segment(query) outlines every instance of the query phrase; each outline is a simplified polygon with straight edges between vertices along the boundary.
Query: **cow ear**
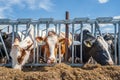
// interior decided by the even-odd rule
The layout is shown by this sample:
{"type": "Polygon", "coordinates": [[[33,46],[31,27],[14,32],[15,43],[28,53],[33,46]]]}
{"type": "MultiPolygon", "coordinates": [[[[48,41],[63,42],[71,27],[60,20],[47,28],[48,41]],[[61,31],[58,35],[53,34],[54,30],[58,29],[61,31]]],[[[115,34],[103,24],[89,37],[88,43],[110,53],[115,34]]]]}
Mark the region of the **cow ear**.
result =
{"type": "Polygon", "coordinates": [[[61,38],[63,39],[59,39],[59,43],[64,43],[65,42],[65,38],[61,38]]]}
{"type": "Polygon", "coordinates": [[[85,40],[84,43],[85,46],[90,48],[91,46],[92,48],[93,43],[89,40],[85,40]]]}
{"type": "Polygon", "coordinates": [[[41,37],[36,37],[35,40],[39,43],[41,43],[45,40],[41,37]]]}
{"type": "Polygon", "coordinates": [[[19,41],[20,42],[18,38],[15,38],[14,44],[12,45],[19,45],[19,41]]]}

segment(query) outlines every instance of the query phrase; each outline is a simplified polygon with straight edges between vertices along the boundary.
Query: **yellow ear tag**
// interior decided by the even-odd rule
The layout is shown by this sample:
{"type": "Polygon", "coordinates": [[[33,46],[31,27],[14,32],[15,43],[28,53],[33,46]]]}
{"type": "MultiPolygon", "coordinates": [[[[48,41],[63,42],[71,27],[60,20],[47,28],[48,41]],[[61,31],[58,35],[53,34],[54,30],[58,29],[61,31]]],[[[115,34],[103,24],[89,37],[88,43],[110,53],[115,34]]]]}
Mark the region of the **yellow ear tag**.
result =
{"type": "Polygon", "coordinates": [[[87,44],[87,47],[91,47],[91,43],[89,41],[87,44]]]}

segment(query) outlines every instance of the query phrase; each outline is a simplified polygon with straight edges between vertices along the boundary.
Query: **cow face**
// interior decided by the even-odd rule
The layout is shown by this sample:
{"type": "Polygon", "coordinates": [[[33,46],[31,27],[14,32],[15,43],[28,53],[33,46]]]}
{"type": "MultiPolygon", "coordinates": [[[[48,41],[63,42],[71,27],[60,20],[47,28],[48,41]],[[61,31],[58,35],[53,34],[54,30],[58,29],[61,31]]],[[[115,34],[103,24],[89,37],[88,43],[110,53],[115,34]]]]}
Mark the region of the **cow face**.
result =
{"type": "Polygon", "coordinates": [[[111,55],[114,55],[114,36],[111,34],[108,33],[103,36],[105,37],[103,37],[108,44],[109,46],[109,53],[110,51],[111,55]]]}
{"type": "Polygon", "coordinates": [[[36,37],[37,42],[41,43],[39,42],[43,41],[45,44],[45,45],[41,47],[44,47],[44,51],[43,51],[47,56],[47,63],[52,64],[50,63],[55,63],[56,62],[57,48],[58,38],[55,32],[51,31],[49,31],[48,34],[48,36],[43,39],[42,37],[36,37]]]}
{"type": "MultiPolygon", "coordinates": [[[[33,44],[32,43],[31,45],[29,41],[25,43],[27,47],[23,47],[22,49],[21,45],[21,41],[20,43],[19,41],[16,37],[14,44],[13,42],[12,48],[10,54],[10,55],[12,59],[12,67],[15,69],[20,69],[21,71],[22,66],[26,63],[29,57],[31,50],[31,48],[33,44]]],[[[23,45],[24,45],[24,44],[23,43],[23,45]]]]}
{"type": "Polygon", "coordinates": [[[108,65],[113,64],[113,62],[111,58],[110,54],[108,50],[108,45],[103,38],[104,37],[98,36],[96,39],[92,40],[85,40],[84,42],[86,46],[89,47],[91,47],[91,50],[89,54],[99,63],[102,65],[104,65],[108,64],[110,64],[108,65]],[[86,45],[86,44],[87,44],[88,45],[86,45]]]}

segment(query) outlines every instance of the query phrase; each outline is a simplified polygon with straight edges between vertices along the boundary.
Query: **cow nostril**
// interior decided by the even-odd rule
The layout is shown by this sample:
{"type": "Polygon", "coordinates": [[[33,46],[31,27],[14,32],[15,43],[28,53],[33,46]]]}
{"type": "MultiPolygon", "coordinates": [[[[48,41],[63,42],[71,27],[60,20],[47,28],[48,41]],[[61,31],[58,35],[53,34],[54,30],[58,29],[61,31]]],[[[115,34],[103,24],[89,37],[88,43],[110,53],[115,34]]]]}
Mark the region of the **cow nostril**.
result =
{"type": "Polygon", "coordinates": [[[48,63],[50,64],[55,63],[55,59],[53,58],[49,58],[47,62],[48,63]]]}

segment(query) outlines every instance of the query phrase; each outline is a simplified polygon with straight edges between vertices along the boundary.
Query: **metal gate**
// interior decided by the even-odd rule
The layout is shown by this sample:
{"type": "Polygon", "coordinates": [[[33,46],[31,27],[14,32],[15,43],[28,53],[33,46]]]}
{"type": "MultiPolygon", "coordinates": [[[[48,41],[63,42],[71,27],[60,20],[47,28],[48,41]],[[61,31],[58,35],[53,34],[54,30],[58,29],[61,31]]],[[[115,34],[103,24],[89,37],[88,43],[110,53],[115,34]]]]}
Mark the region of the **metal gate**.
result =
{"type": "MultiPolygon", "coordinates": [[[[65,26],[64,27],[66,33],[67,31],[66,35],[67,39],[69,37],[68,35],[71,30],[72,36],[72,51],[71,62],[67,62],[69,61],[65,60],[65,64],[66,63],[72,66],[80,66],[84,63],[82,63],[82,39],[83,36],[82,31],[84,27],[86,24],[90,26],[91,32],[94,36],[101,35],[102,35],[100,28],[101,28],[100,24],[112,24],[114,27],[114,37],[115,45],[114,50],[115,48],[114,63],[116,64],[120,64],[120,19],[114,19],[111,17],[101,17],[94,19],[90,19],[86,17],[82,18],[78,18],[70,19],[66,18],[66,20],[55,20],[52,18],[41,18],[37,20],[29,19],[19,19],[15,20],[5,19],[0,19],[0,24],[1,26],[5,25],[9,26],[8,28],[10,28],[13,33],[12,42],[13,43],[15,38],[14,35],[15,35],[14,32],[18,32],[22,27],[24,30],[22,30],[25,35],[31,24],[34,28],[34,39],[35,41],[35,36],[42,36],[43,34],[43,32],[48,33],[49,26],[50,27],[51,27],[50,25],[54,26],[55,28],[56,33],[59,35],[62,30],[61,31],[61,27],[65,26]],[[74,51],[76,45],[80,45],[80,50],[81,52],[79,53],[80,55],[80,61],[79,63],[75,63],[74,60],[74,56],[77,54],[74,51]],[[76,32],[80,32],[81,33],[81,37],[79,43],[77,44],[74,44],[74,37],[76,32]],[[117,47],[117,41],[118,43],[118,49],[117,47]],[[41,33],[38,31],[41,30],[41,33]],[[75,25],[77,25],[77,29],[76,27],[75,25]],[[20,26],[23,25],[25,26],[20,26]],[[117,51],[118,50],[118,53],[117,51]]],[[[38,49],[34,48],[34,53],[33,62],[31,63],[26,64],[26,65],[39,66],[44,66],[49,65],[45,63],[41,63],[39,60],[39,56],[41,55],[41,48],[40,48],[42,44],[38,44],[37,48],[38,49]]],[[[3,48],[4,47],[8,62],[10,60],[10,58],[5,46],[4,42],[1,36],[1,29],[0,32],[0,37],[3,48]]],[[[57,62],[60,63],[61,63],[60,53],[61,55],[60,47],[60,43],[59,45],[59,56],[57,58],[57,62]]],[[[0,63],[0,66],[7,65],[5,64],[10,65],[10,63],[9,62],[5,63],[0,63]]],[[[64,56],[69,56],[68,55],[68,52],[66,52],[67,55],[64,56]]],[[[34,42],[34,47],[36,43],[37,42],[34,42]]],[[[8,29],[7,29],[7,31],[11,31],[8,29]]],[[[68,57],[64,57],[66,58],[68,57]]]]}

